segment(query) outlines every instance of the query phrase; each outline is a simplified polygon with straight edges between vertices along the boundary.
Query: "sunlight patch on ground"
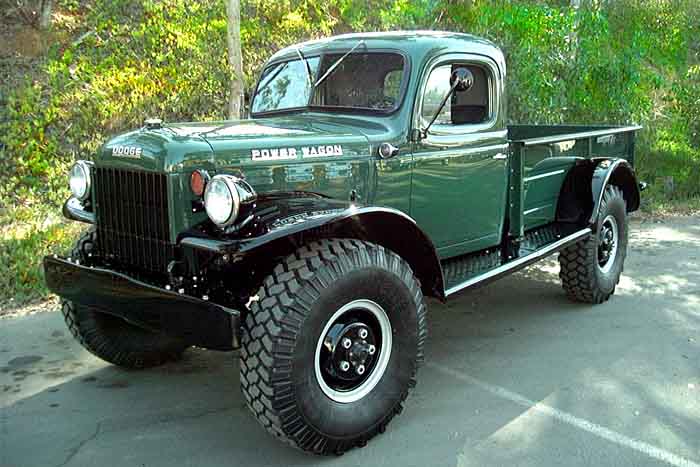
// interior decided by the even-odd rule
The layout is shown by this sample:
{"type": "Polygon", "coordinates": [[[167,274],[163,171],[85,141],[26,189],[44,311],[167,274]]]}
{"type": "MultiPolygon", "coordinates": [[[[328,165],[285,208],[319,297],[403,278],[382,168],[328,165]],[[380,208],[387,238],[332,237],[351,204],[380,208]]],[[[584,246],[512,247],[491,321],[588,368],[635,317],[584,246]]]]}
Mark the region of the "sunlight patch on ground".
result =
{"type": "MultiPolygon", "coordinates": [[[[516,448],[521,449],[534,440],[528,439],[534,435],[535,430],[530,433],[526,432],[532,426],[539,426],[540,431],[553,421],[564,424],[625,448],[636,451],[652,459],[677,467],[700,467],[698,463],[646,442],[633,438],[560,409],[556,408],[556,396],[553,392],[545,399],[539,402],[533,401],[522,395],[505,388],[480,380],[461,371],[430,362],[427,366],[441,373],[451,376],[456,379],[475,386],[495,396],[511,402],[527,409],[515,419],[511,421],[488,439],[496,442],[500,436],[505,436],[510,444],[516,444],[516,448]],[[515,427],[518,432],[515,438],[522,443],[515,443],[506,435],[500,435],[506,427],[515,427]],[[537,418],[550,419],[537,422],[537,418]],[[519,419],[525,420],[520,424],[519,419]]],[[[469,465],[461,462],[460,467],[469,465]]],[[[468,458],[461,455],[462,461],[468,458]]],[[[466,445],[465,450],[471,448],[466,445]]]]}

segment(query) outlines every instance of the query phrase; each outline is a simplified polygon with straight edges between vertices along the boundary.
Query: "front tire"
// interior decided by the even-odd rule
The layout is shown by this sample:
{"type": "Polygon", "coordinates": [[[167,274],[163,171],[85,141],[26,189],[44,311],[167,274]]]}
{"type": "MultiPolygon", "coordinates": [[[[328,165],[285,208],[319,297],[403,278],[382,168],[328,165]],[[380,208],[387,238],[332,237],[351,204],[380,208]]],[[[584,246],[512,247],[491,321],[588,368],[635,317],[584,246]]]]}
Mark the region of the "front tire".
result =
{"type": "MultiPolygon", "coordinates": [[[[61,300],[61,308],[65,322],[72,335],[89,352],[107,362],[126,368],[142,368],[158,366],[168,361],[179,359],[188,345],[178,339],[162,333],[153,332],[133,325],[118,317],[75,304],[67,300],[61,300]]],[[[92,228],[79,238],[71,252],[71,259],[85,262],[96,241],[96,232],[92,228]]]]}
{"type": "Polygon", "coordinates": [[[574,301],[595,304],[606,302],[614,292],[623,270],[627,251],[628,235],[628,223],[626,205],[622,191],[616,186],[608,185],[605,190],[599,212],[596,232],[587,238],[563,250],[559,255],[560,275],[563,287],[568,297],[574,301]]]}
{"type": "Polygon", "coordinates": [[[315,242],[299,249],[280,263],[266,279],[245,320],[241,352],[241,386],[249,407],[266,430],[294,447],[319,454],[340,454],[354,446],[361,446],[384,429],[394,416],[399,413],[410,388],[415,385],[416,370],[423,357],[423,348],[427,333],[426,309],[420,287],[408,264],[394,253],[374,244],[350,239],[333,239],[315,242]]]}

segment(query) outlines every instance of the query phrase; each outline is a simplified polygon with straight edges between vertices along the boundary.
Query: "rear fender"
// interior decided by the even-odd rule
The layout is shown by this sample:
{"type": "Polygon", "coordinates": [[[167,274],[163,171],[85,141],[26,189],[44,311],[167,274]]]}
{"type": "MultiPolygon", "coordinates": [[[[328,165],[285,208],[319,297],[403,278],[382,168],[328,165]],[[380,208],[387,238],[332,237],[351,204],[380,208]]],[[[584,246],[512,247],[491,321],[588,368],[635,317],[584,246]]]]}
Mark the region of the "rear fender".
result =
{"type": "Polygon", "coordinates": [[[598,221],[599,212],[605,190],[608,185],[613,185],[618,187],[622,190],[628,213],[635,211],[640,207],[640,195],[639,184],[634,170],[630,163],[624,159],[598,159],[592,175],[592,183],[591,187],[592,191],[593,209],[589,222],[592,226],[596,226],[598,221]]]}
{"type": "Polygon", "coordinates": [[[627,207],[627,212],[632,212],[638,209],[640,204],[640,190],[636,175],[630,163],[624,159],[597,158],[599,159],[580,159],[570,170],[561,188],[557,210],[557,222],[574,222],[595,229],[597,225],[600,208],[605,190],[608,185],[618,186],[623,192],[627,207]]]}

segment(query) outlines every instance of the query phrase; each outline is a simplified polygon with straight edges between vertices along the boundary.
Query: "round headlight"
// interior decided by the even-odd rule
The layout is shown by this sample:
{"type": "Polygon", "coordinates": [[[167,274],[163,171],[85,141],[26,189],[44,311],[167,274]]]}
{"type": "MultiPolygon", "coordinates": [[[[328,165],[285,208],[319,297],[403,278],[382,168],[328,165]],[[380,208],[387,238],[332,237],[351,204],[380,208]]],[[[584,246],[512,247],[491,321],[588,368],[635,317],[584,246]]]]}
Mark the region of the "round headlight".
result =
{"type": "Polygon", "coordinates": [[[233,224],[237,218],[242,204],[248,204],[256,199],[256,194],[250,185],[243,180],[231,175],[216,175],[207,183],[204,195],[204,203],[207,214],[212,221],[220,227],[224,227],[233,224]]]}
{"type": "Polygon", "coordinates": [[[216,224],[220,226],[229,225],[236,217],[239,203],[237,197],[237,191],[228,186],[227,180],[219,176],[215,176],[210,182],[206,188],[204,200],[206,212],[210,219],[216,224]]]}
{"type": "Polygon", "coordinates": [[[91,183],[90,176],[90,168],[88,162],[84,161],[77,161],[72,167],[70,171],[69,182],[70,189],[73,196],[81,201],[88,198],[90,194],[90,187],[91,183]]]}

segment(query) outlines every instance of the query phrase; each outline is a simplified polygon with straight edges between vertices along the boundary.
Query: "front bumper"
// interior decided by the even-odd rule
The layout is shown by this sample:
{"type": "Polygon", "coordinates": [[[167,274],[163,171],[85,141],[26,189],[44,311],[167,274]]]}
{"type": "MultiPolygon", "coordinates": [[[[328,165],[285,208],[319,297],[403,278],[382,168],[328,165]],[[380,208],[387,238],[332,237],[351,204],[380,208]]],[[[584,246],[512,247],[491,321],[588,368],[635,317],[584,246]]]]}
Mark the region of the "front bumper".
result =
{"type": "Polygon", "coordinates": [[[45,277],[48,288],[58,295],[77,304],[117,316],[140,327],[169,334],[183,339],[190,344],[217,350],[230,350],[239,347],[240,312],[205,300],[156,287],[110,270],[82,265],[54,256],[46,256],[44,260],[45,277]]]}

